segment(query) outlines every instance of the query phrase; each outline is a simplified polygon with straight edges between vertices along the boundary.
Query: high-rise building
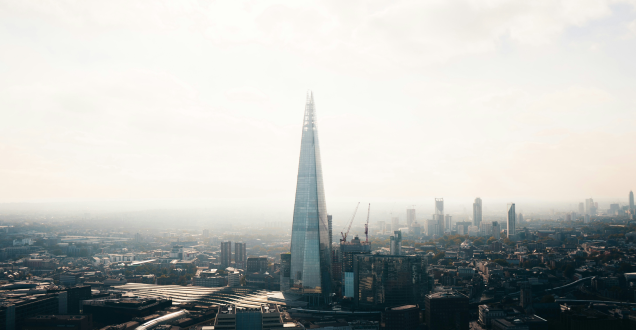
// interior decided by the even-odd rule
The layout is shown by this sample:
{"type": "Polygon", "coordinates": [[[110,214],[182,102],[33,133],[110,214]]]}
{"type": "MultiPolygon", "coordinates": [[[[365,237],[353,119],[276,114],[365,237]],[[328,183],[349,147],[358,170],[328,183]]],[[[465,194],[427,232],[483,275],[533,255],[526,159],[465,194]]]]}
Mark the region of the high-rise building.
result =
{"type": "Polygon", "coordinates": [[[231,264],[232,257],[231,248],[232,242],[230,241],[226,241],[228,242],[221,242],[221,253],[220,257],[221,265],[224,267],[229,267],[231,264]]]}
{"type": "Polygon", "coordinates": [[[263,273],[267,271],[268,267],[268,258],[266,257],[250,257],[248,258],[247,259],[247,264],[246,271],[249,272],[256,272],[263,273]]]}
{"type": "Polygon", "coordinates": [[[329,233],[329,244],[331,245],[333,242],[333,228],[332,215],[327,214],[328,221],[329,233]]]}
{"type": "Polygon", "coordinates": [[[492,236],[496,238],[497,239],[499,239],[501,234],[501,227],[498,221],[493,221],[492,224],[492,236]]]}
{"type": "Polygon", "coordinates": [[[303,121],[301,145],[293,219],[291,247],[291,275],[293,282],[293,289],[305,295],[312,304],[318,304],[324,302],[330,295],[332,289],[331,276],[331,246],[323,180],[319,143],[313,95],[310,91],[307,96],[303,121]]]}
{"type": "Polygon", "coordinates": [[[533,301],[532,292],[532,286],[530,283],[526,282],[520,285],[521,288],[520,293],[520,304],[522,308],[526,309],[526,311],[532,307],[532,299],[533,301]]]}
{"type": "Polygon", "coordinates": [[[354,272],[353,274],[354,258],[356,255],[367,254],[371,254],[371,247],[370,243],[360,240],[358,236],[355,236],[354,239],[349,242],[340,241],[339,259],[341,262],[341,277],[343,281],[343,296],[348,297],[353,297],[354,283],[354,272]]]}
{"type": "Polygon", "coordinates": [[[408,209],[406,210],[407,214],[406,220],[407,222],[407,227],[410,228],[411,228],[412,224],[416,221],[416,214],[415,209],[408,209]]]}
{"type": "Polygon", "coordinates": [[[397,230],[399,231],[394,231],[394,235],[390,237],[390,254],[393,255],[401,255],[402,245],[402,235],[401,231],[397,230]]]}
{"type": "Polygon", "coordinates": [[[437,220],[426,220],[426,228],[427,234],[428,236],[439,235],[438,233],[439,229],[439,224],[437,220]]]}
{"type": "Polygon", "coordinates": [[[444,232],[446,229],[444,226],[444,203],[443,198],[435,198],[435,212],[432,219],[437,221],[437,232],[436,234],[441,236],[444,232]]]}
{"type": "Polygon", "coordinates": [[[516,219],[518,223],[523,224],[524,220],[524,217],[522,213],[520,213],[517,215],[517,219],[516,219]]]}
{"type": "Polygon", "coordinates": [[[516,218],[515,207],[515,203],[510,203],[509,205],[508,203],[507,220],[507,236],[509,239],[513,239],[515,234],[516,234],[516,218]]]}
{"type": "Polygon", "coordinates": [[[630,191],[629,194],[629,208],[630,210],[634,210],[634,195],[633,191],[630,191]]]}
{"type": "Polygon", "coordinates": [[[435,198],[435,214],[443,215],[444,213],[444,203],[443,198],[435,198]]]}
{"type": "Polygon", "coordinates": [[[482,202],[481,198],[478,197],[473,204],[473,224],[479,228],[482,221],[482,202]]]}
{"type": "Polygon", "coordinates": [[[280,290],[283,292],[288,292],[291,287],[291,280],[290,276],[291,270],[291,253],[284,253],[280,255],[281,259],[280,277],[280,290]]]}
{"type": "Polygon", "coordinates": [[[202,237],[204,238],[208,238],[209,236],[209,231],[208,229],[204,229],[202,232],[202,237]]]}
{"type": "Polygon", "coordinates": [[[469,330],[469,298],[458,292],[439,292],[426,295],[425,302],[425,319],[429,330],[440,330],[444,329],[465,330],[469,330]]]}
{"type": "Polygon", "coordinates": [[[596,215],[596,205],[592,198],[590,198],[585,200],[586,214],[592,215],[596,215]]]}
{"type": "Polygon", "coordinates": [[[585,208],[584,203],[580,202],[582,203],[579,203],[579,213],[584,214],[585,214],[585,208]]]}
{"type": "Polygon", "coordinates": [[[585,214],[584,217],[584,223],[586,223],[586,224],[591,222],[591,218],[589,214],[585,214]]]}
{"type": "Polygon", "coordinates": [[[380,308],[410,304],[416,304],[423,306],[426,294],[430,291],[430,285],[426,267],[427,263],[425,258],[420,256],[398,256],[376,255],[355,255],[354,260],[354,302],[358,307],[371,308],[380,308]]]}
{"type": "Polygon", "coordinates": [[[238,242],[235,245],[234,259],[236,268],[241,269],[246,269],[246,264],[245,264],[247,259],[246,254],[246,243],[238,242]]]}
{"type": "Polygon", "coordinates": [[[446,216],[445,214],[445,223],[444,227],[446,232],[450,232],[452,227],[452,216],[447,214],[446,216]]]}

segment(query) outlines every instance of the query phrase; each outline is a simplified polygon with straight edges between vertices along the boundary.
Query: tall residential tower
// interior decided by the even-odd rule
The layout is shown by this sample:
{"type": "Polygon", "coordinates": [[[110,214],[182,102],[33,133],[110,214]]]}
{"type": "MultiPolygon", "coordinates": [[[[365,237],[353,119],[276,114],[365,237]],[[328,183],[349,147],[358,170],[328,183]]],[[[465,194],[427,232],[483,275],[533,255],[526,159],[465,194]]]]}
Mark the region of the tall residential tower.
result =
{"type": "Polygon", "coordinates": [[[326,300],[332,291],[331,274],[331,245],[329,234],[329,228],[322,174],[320,153],[313,94],[309,92],[307,96],[303,122],[300,154],[293,219],[291,247],[291,277],[293,284],[293,289],[304,295],[313,303],[320,303],[326,300]]]}
{"type": "Polygon", "coordinates": [[[507,237],[510,239],[514,238],[514,236],[516,233],[516,218],[515,207],[515,203],[510,203],[509,205],[508,203],[507,218],[507,237]]]}
{"type": "Polygon", "coordinates": [[[473,225],[479,227],[482,221],[482,202],[481,198],[478,197],[473,204],[473,225]]]}

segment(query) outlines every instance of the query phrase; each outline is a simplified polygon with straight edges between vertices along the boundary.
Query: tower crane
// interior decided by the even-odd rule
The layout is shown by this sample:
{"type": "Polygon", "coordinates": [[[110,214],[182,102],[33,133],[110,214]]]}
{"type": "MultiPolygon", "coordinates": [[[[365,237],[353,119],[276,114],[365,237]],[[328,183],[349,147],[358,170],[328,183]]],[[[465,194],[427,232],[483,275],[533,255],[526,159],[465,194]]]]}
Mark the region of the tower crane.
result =
{"type": "Polygon", "coordinates": [[[351,219],[347,229],[346,233],[341,232],[342,238],[341,240],[344,242],[346,242],[346,239],[352,225],[352,223],[354,219],[358,209],[360,203],[359,201],[354,211],[354,213],[351,219]]]}
{"type": "Polygon", "coordinates": [[[368,244],[368,228],[369,224],[370,208],[370,202],[368,208],[367,220],[365,226],[365,231],[366,241],[368,244]]]}

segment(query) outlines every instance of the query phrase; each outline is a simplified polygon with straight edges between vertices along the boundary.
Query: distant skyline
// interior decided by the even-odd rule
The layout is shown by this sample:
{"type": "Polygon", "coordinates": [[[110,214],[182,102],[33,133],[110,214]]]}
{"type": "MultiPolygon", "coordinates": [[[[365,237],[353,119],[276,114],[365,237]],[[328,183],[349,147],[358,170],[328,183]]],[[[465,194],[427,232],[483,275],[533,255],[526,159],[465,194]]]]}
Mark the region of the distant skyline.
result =
{"type": "Polygon", "coordinates": [[[636,134],[636,60],[636,12],[633,1],[502,1],[414,2],[404,1],[350,2],[324,1],[204,2],[54,2],[0,0],[0,175],[0,203],[30,202],[129,201],[161,205],[162,201],[212,207],[236,207],[250,202],[268,207],[266,214],[287,214],[291,221],[298,163],[300,128],[306,90],[316,95],[327,211],[344,217],[355,201],[384,205],[375,212],[399,212],[404,222],[407,205],[416,204],[418,218],[433,207],[433,197],[443,197],[450,213],[465,207],[470,215],[475,197],[483,198],[484,218],[496,204],[503,214],[506,202],[515,202],[518,210],[529,209],[532,202],[570,205],[591,197],[596,201],[627,203],[629,191],[636,188],[636,155],[632,152],[636,134]]]}

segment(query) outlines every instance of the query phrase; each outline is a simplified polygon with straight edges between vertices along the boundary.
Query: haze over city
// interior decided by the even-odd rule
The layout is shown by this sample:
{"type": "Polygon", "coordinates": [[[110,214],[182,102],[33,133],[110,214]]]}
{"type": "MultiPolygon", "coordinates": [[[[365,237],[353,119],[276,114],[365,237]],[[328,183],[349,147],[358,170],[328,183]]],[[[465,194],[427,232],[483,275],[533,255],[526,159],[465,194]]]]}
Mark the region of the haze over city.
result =
{"type": "Polygon", "coordinates": [[[314,90],[321,141],[325,187],[329,210],[346,217],[357,201],[378,203],[378,211],[389,214],[413,205],[430,215],[433,197],[445,197],[450,211],[461,212],[479,195],[486,205],[505,213],[505,202],[515,201],[523,208],[567,209],[590,196],[604,204],[625,203],[636,178],[633,148],[635,116],[633,53],[636,49],[636,12],[629,1],[445,2],[206,2],[147,3],[142,6],[128,1],[82,2],[1,1],[0,6],[0,87],[0,152],[2,156],[0,199],[2,203],[61,203],[78,208],[106,208],[123,203],[135,209],[209,207],[228,214],[253,207],[268,218],[292,216],[303,104],[307,90],[314,90]]]}
{"type": "Polygon", "coordinates": [[[555,330],[636,329],[636,148],[636,60],[636,0],[432,0],[274,1],[0,0],[0,330],[555,330]]]}

